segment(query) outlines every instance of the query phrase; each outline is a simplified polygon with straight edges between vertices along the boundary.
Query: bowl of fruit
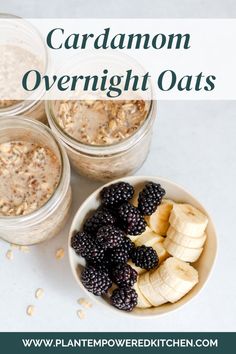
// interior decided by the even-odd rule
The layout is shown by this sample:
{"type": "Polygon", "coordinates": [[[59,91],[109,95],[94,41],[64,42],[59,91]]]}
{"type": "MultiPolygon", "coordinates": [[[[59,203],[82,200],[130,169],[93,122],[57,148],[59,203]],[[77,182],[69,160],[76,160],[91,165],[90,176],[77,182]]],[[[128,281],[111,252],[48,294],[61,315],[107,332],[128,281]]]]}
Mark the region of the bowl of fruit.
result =
{"type": "Polygon", "coordinates": [[[107,184],[98,189],[87,198],[77,212],[71,226],[68,245],[71,269],[76,280],[88,295],[101,304],[114,310],[138,316],[157,316],[171,311],[181,307],[198,294],[205,284],[213,267],[217,250],[217,236],[211,217],[200,203],[188,192],[177,184],[162,178],[146,176],[133,176],[123,178],[107,184]]]}

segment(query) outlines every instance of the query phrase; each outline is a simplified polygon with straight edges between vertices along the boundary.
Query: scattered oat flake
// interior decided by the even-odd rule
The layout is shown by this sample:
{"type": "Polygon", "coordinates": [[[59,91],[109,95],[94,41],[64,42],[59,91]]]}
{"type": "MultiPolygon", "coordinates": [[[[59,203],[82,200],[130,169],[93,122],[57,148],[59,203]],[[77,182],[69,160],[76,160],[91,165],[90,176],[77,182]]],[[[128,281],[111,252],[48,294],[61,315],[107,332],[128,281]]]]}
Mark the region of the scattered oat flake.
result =
{"type": "Polygon", "coordinates": [[[33,305],[29,305],[26,310],[27,315],[29,316],[33,316],[33,315],[35,311],[35,307],[33,305]]]}
{"type": "Polygon", "coordinates": [[[93,305],[90,301],[84,298],[79,298],[78,301],[79,304],[85,308],[91,308],[93,305]]]}
{"type": "Polygon", "coordinates": [[[41,299],[44,295],[44,290],[42,288],[38,288],[35,293],[35,298],[37,299],[41,299]]]}
{"type": "Polygon", "coordinates": [[[20,251],[24,252],[25,253],[29,253],[30,250],[28,246],[20,246],[20,251]]]}
{"type": "Polygon", "coordinates": [[[84,311],[82,310],[77,310],[77,314],[78,316],[81,320],[85,318],[86,316],[84,311]]]}
{"type": "Polygon", "coordinates": [[[60,260],[61,259],[63,258],[65,253],[63,248],[61,248],[57,250],[56,253],[56,259],[60,260]]]}
{"type": "Polygon", "coordinates": [[[21,247],[18,245],[14,244],[10,244],[10,247],[15,249],[19,249],[21,247]]]}
{"type": "Polygon", "coordinates": [[[12,250],[8,250],[6,253],[6,258],[10,260],[14,259],[13,258],[13,254],[12,250]]]}

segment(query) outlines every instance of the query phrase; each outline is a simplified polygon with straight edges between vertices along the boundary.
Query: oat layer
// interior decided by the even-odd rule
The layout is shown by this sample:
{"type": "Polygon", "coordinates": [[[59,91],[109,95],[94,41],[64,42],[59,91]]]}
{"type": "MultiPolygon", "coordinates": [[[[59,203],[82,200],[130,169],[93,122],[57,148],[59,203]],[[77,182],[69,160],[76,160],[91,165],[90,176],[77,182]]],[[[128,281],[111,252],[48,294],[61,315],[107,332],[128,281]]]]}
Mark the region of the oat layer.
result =
{"type": "Polygon", "coordinates": [[[30,142],[20,141],[14,141],[12,142],[0,144],[0,216],[16,216],[28,214],[38,209],[47,202],[54,192],[59,182],[61,171],[60,162],[53,152],[49,149],[30,142]]]}

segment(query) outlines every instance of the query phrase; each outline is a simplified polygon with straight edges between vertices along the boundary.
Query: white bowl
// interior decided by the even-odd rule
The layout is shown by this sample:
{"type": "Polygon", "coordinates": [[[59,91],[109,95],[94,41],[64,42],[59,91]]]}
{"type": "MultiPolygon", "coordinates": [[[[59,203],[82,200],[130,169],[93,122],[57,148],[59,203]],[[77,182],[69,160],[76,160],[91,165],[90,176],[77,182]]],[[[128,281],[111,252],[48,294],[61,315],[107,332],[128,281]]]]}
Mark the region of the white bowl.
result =
{"type": "Polygon", "coordinates": [[[135,187],[140,188],[145,182],[150,181],[160,183],[166,191],[166,197],[175,201],[189,203],[201,210],[209,219],[207,230],[207,238],[201,258],[192,265],[199,271],[199,282],[190,292],[177,302],[173,304],[167,303],[159,307],[154,307],[147,309],[142,309],[136,308],[131,312],[121,311],[110,305],[108,300],[106,298],[96,296],[86,290],[81,282],[80,278],[81,272],[85,264],[84,259],[76,254],[70,245],[71,238],[76,231],[81,230],[84,221],[88,215],[100,205],[100,200],[99,195],[101,190],[104,186],[98,189],[94,192],[86,199],[77,212],[72,223],[70,231],[68,247],[69,249],[69,256],[72,272],[79,286],[86,292],[88,296],[103,306],[120,314],[132,316],[136,316],[149,317],[161,315],[177,309],[183,306],[199,293],[205,284],[213,267],[216,256],[217,248],[217,240],[215,228],[209,214],[199,202],[188,192],[178,185],[165,179],[152,176],[133,176],[131,177],[125,177],[118,180],[107,183],[105,186],[122,180],[128,182],[135,187]]]}

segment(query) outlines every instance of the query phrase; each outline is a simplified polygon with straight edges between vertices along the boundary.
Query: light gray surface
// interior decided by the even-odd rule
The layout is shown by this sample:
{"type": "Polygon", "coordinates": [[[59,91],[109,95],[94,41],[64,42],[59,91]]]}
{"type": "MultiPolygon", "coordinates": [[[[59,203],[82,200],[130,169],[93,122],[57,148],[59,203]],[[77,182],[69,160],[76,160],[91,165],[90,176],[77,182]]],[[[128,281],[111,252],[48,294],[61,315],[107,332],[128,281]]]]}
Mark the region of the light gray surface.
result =
{"type": "MultiPolygon", "coordinates": [[[[54,256],[55,250],[61,247],[67,248],[67,229],[62,232],[61,236],[41,245],[32,247],[28,255],[14,249],[14,258],[11,262],[4,257],[9,245],[0,241],[1,273],[0,331],[7,331],[195,331],[236,331],[235,315],[236,311],[235,297],[236,293],[235,273],[236,265],[235,251],[236,247],[235,231],[236,227],[235,214],[235,200],[236,162],[235,158],[236,144],[235,134],[236,130],[236,102],[197,102],[163,102],[159,104],[158,118],[156,122],[150,154],[142,169],[138,171],[139,175],[157,175],[165,177],[182,185],[200,200],[213,217],[219,235],[219,254],[213,274],[203,291],[191,302],[178,311],[159,318],[140,320],[130,317],[114,316],[113,312],[105,311],[97,305],[86,311],[86,319],[82,321],[77,318],[76,311],[80,307],[75,301],[84,294],[78,287],[70,271],[67,256],[61,261],[57,261],[54,256]],[[36,305],[35,317],[30,318],[25,315],[26,306],[32,303],[36,305]],[[45,297],[41,300],[34,300],[34,291],[39,287],[45,288],[45,297]]],[[[81,203],[99,184],[75,176],[72,181],[74,202],[73,213],[81,203]]]]}
{"type": "MultiPolygon", "coordinates": [[[[154,319],[139,320],[120,316],[114,317],[112,313],[95,305],[92,309],[86,311],[86,320],[80,321],[76,315],[76,310],[81,307],[75,302],[83,294],[75,282],[71,274],[67,256],[61,261],[57,261],[54,256],[56,249],[62,247],[66,250],[68,230],[64,230],[60,236],[44,244],[32,247],[28,255],[14,249],[14,258],[11,262],[4,256],[9,246],[0,240],[0,255],[1,259],[0,284],[1,295],[0,310],[1,318],[0,331],[174,331],[236,331],[235,317],[236,309],[235,295],[236,291],[235,277],[236,261],[235,253],[236,245],[235,231],[236,227],[235,212],[236,191],[235,187],[236,175],[236,161],[235,157],[236,145],[236,102],[198,102],[160,102],[150,155],[142,169],[138,171],[138,175],[160,175],[181,184],[196,196],[211,213],[217,229],[219,238],[219,254],[214,271],[204,290],[194,300],[179,311],[154,319]],[[36,315],[31,318],[26,316],[25,311],[28,304],[36,304],[36,315]],[[45,289],[45,297],[41,300],[35,300],[34,293],[39,286],[45,289]]],[[[51,1],[14,0],[8,1],[0,0],[0,8],[2,12],[10,12],[18,15],[32,17],[163,17],[236,17],[236,0],[215,1],[164,0],[134,1],[63,0],[51,1]]],[[[74,193],[73,214],[80,204],[99,184],[75,176],[72,181],[74,193]]]]}
{"type": "Polygon", "coordinates": [[[235,0],[159,0],[149,0],[145,1],[141,0],[50,0],[52,1],[44,0],[37,1],[35,0],[12,0],[8,1],[4,0],[0,0],[0,12],[14,13],[16,15],[27,17],[115,17],[190,17],[194,18],[203,17],[236,17],[236,11],[235,0]]]}

